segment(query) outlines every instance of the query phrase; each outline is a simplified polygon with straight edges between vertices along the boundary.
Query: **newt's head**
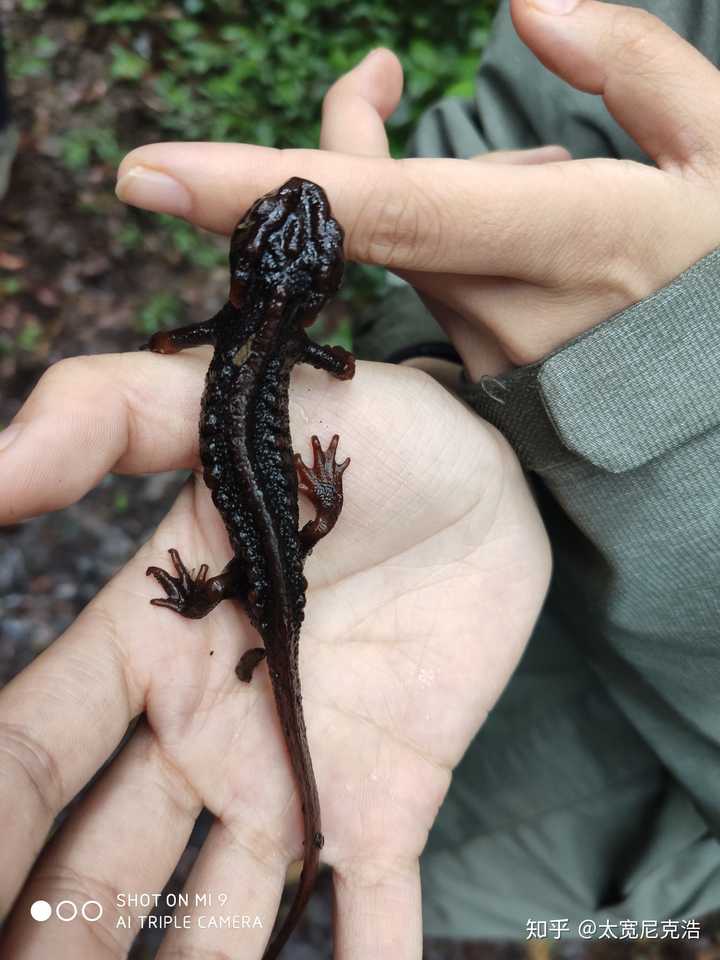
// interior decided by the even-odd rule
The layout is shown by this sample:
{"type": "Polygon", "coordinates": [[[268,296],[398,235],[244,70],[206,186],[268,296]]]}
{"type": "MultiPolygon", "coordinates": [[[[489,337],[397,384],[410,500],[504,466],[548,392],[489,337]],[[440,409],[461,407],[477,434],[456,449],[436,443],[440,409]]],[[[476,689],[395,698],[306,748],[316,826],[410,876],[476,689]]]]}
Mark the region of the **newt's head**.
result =
{"type": "Polygon", "coordinates": [[[239,308],[250,294],[261,297],[267,302],[276,301],[279,307],[297,307],[294,313],[304,325],[311,323],[324,303],[336,293],[341,284],[344,264],[342,228],[332,216],[324,190],[313,182],[296,177],[290,179],[276,191],[257,200],[236,226],[231,239],[230,254],[231,283],[229,301],[239,308]]]}

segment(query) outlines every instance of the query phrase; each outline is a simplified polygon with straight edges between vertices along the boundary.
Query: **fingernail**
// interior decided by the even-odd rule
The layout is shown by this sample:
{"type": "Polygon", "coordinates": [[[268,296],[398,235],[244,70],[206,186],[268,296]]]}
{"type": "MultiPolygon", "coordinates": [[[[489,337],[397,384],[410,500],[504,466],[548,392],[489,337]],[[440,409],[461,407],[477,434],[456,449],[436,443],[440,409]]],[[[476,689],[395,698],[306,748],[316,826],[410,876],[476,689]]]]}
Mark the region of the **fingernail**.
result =
{"type": "Polygon", "coordinates": [[[528,4],[545,13],[561,15],[570,13],[578,4],[580,0],[527,0],[528,4]]]}
{"type": "Polygon", "coordinates": [[[184,185],[165,173],[140,165],[130,169],[116,184],[116,195],[123,202],[149,210],[180,216],[186,216],[191,212],[192,201],[190,194],[184,185]]]}
{"type": "Polygon", "coordinates": [[[1,431],[0,432],[0,452],[5,450],[16,439],[22,428],[22,424],[13,424],[1,431]]]}

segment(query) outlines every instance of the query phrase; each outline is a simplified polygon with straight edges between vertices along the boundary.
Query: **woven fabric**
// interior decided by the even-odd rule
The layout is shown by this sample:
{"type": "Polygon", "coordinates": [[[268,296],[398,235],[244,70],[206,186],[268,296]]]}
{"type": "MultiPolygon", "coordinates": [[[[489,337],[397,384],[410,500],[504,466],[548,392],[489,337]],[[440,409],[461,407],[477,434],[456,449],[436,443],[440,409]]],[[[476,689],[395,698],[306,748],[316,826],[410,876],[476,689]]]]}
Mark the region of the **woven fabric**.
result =
{"type": "Polygon", "coordinates": [[[720,420],[720,251],[716,250],[684,273],[676,281],[619,316],[593,330],[590,335],[573,342],[545,362],[538,374],[541,395],[565,447],[596,465],[613,472],[629,471],[709,430],[716,428],[720,420]]]}

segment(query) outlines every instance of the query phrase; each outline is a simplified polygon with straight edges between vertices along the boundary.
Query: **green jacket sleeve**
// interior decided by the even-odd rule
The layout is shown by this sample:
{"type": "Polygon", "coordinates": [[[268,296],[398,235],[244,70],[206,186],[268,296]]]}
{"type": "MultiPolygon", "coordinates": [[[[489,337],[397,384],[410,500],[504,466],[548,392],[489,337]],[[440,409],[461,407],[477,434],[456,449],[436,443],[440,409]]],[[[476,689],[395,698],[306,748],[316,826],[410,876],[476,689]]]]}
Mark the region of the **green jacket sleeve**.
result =
{"type": "Polygon", "coordinates": [[[504,433],[527,469],[532,470],[570,523],[551,524],[557,584],[548,602],[574,624],[573,633],[608,692],[672,775],[683,784],[715,834],[720,837],[720,576],[720,250],[700,261],[667,287],[577,339],[538,364],[515,371],[507,377],[466,384],[462,393],[475,410],[504,433]]]}

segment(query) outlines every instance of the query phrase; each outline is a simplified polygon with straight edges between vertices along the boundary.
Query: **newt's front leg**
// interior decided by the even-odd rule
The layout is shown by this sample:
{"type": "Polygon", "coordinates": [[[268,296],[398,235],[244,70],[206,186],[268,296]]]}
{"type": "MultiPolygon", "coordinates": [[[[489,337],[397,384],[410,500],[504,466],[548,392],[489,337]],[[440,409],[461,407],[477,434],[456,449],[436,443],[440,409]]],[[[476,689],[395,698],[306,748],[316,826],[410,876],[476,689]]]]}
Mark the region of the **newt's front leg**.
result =
{"type": "Polygon", "coordinates": [[[313,466],[308,468],[298,453],[294,456],[300,487],[308,496],[316,508],[316,517],[304,525],[299,534],[302,549],[305,556],[309,554],[317,542],[333,528],[341,512],[343,504],[342,475],[350,462],[349,458],[338,464],[335,457],[339,439],[337,433],[331,440],[327,450],[323,450],[317,436],[312,436],[311,440],[313,449],[313,466]]]}
{"type": "Polygon", "coordinates": [[[168,608],[188,618],[201,619],[213,610],[222,600],[231,598],[244,599],[246,592],[246,585],[239,565],[236,559],[231,560],[220,574],[207,579],[208,564],[202,564],[196,577],[192,576],[181,559],[177,550],[170,548],[169,553],[178,576],[173,576],[161,568],[152,566],[147,569],[146,575],[153,575],[166,592],[166,597],[151,599],[151,604],[168,608]]]}
{"type": "Polygon", "coordinates": [[[173,354],[186,349],[215,343],[216,331],[215,317],[205,323],[189,325],[171,330],[162,330],[155,333],[146,344],[142,345],[140,349],[162,354],[173,354]]]}
{"type": "Polygon", "coordinates": [[[160,330],[153,334],[148,342],[140,347],[140,349],[163,354],[174,354],[186,349],[206,345],[215,344],[220,329],[229,323],[235,325],[241,338],[240,332],[242,328],[238,312],[227,302],[215,315],[206,321],[169,330],[160,330]]]}
{"type": "Polygon", "coordinates": [[[329,372],[338,379],[343,380],[352,379],[355,373],[355,359],[354,355],[341,346],[320,345],[305,335],[301,347],[300,362],[308,363],[318,369],[329,372]]]}

